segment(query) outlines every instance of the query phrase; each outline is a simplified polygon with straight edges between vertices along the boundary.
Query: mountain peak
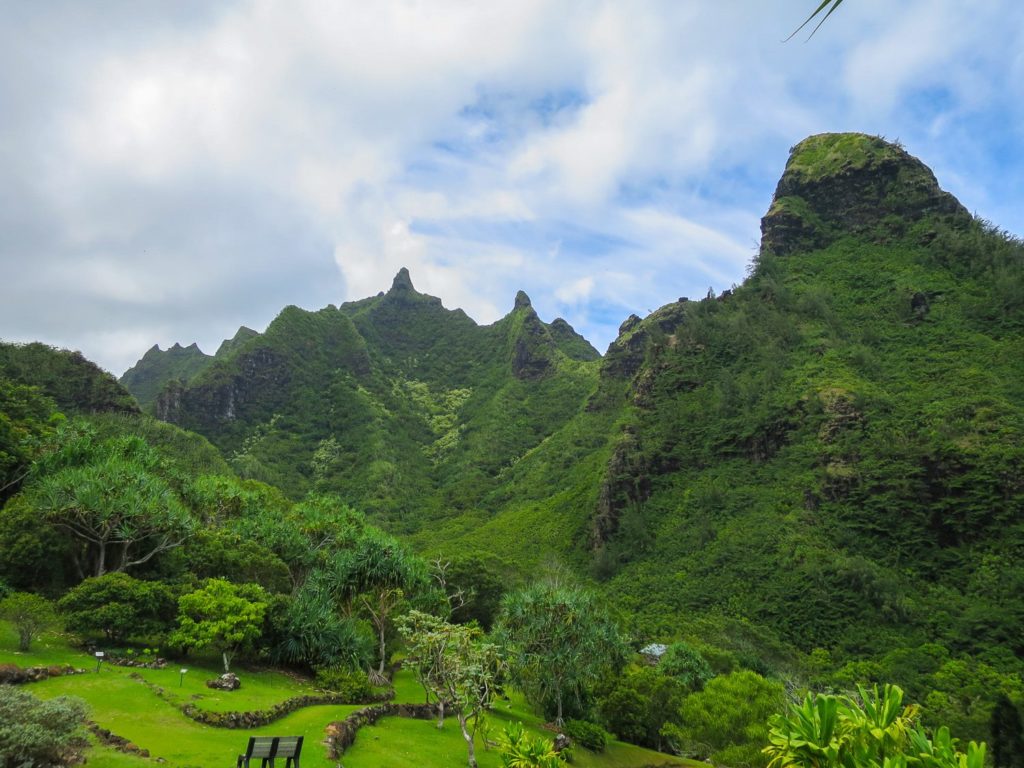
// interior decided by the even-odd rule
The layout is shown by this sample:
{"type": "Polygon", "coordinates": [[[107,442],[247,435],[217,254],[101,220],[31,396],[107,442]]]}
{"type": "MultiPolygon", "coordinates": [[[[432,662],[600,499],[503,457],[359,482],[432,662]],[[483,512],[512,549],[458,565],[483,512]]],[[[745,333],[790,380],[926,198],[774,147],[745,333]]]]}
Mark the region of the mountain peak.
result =
{"type": "Polygon", "coordinates": [[[406,267],[402,267],[394,277],[391,289],[392,292],[399,291],[406,291],[415,292],[409,271],[406,267]]]}
{"type": "Polygon", "coordinates": [[[808,137],[792,148],[785,170],[778,184],[771,208],[762,221],[762,249],[779,254],[822,248],[845,234],[861,234],[875,240],[884,240],[904,234],[912,224],[926,217],[938,217],[964,223],[970,222],[970,214],[954,197],[940,188],[932,171],[898,144],[879,137],[856,133],[827,133],[808,137]]]}
{"type": "Polygon", "coordinates": [[[519,290],[515,297],[514,309],[528,308],[532,308],[531,300],[527,294],[523,290],[519,290]]]}

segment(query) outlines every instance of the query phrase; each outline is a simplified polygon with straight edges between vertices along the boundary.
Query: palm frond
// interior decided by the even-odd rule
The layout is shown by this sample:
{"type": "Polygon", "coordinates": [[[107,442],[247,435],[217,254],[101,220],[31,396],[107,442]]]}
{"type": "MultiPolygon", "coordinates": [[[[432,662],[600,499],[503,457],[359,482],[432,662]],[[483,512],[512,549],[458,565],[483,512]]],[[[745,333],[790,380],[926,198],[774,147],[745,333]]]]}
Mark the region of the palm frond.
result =
{"type": "Polygon", "coordinates": [[[815,26],[808,37],[810,39],[839,6],[844,0],[823,0],[818,6],[810,15],[786,40],[787,41],[791,39],[808,25],[813,20],[824,12],[824,14],[815,26]]]}

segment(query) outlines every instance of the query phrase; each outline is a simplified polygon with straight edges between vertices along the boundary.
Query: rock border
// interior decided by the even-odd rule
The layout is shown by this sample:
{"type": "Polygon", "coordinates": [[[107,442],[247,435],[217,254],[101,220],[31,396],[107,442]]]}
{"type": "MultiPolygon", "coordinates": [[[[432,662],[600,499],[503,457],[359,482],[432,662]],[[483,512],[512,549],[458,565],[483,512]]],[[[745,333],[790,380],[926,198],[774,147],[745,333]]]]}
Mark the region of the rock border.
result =
{"type": "MultiPolygon", "coordinates": [[[[202,724],[227,729],[246,729],[264,727],[300,709],[311,706],[326,705],[342,705],[367,702],[353,702],[338,694],[327,693],[319,694],[310,694],[285,700],[265,710],[216,712],[202,709],[191,703],[180,704],[169,697],[164,688],[148,681],[136,672],[129,676],[149,688],[157,697],[191,719],[202,724]]],[[[371,704],[388,701],[395,696],[393,688],[373,696],[370,700],[371,704]]]]}
{"type": "Polygon", "coordinates": [[[328,747],[328,760],[339,760],[346,750],[354,743],[359,730],[365,726],[374,724],[383,717],[394,716],[416,719],[429,720],[437,718],[437,706],[433,704],[409,704],[385,703],[365,707],[350,714],[343,720],[330,723],[325,727],[326,734],[324,744],[328,747]]]}
{"type": "Polygon", "coordinates": [[[46,666],[20,667],[14,664],[0,664],[0,684],[24,684],[38,682],[54,677],[59,677],[72,675],[87,674],[87,670],[69,665],[52,665],[46,666]]]}

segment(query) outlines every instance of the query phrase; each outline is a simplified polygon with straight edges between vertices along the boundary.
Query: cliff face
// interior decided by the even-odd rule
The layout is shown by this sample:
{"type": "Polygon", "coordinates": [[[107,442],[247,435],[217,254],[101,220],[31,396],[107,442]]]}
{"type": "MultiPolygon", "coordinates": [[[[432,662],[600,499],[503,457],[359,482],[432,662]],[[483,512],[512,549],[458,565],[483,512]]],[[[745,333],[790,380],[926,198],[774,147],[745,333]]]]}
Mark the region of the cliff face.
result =
{"type": "Polygon", "coordinates": [[[214,358],[203,353],[195,342],[185,348],[176,343],[165,352],[155,345],[147,351],[143,357],[123,374],[118,382],[131,392],[144,410],[149,410],[157,398],[158,393],[170,382],[182,383],[190,380],[203,369],[214,358]]]}

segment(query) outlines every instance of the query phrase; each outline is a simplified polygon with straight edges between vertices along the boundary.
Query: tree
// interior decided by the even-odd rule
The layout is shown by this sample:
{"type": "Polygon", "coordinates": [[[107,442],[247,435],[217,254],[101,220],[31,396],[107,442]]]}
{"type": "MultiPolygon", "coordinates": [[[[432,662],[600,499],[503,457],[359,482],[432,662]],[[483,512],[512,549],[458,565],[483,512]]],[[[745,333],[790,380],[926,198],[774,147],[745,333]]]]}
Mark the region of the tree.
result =
{"type": "Polygon", "coordinates": [[[621,665],[625,657],[626,649],[617,627],[600,600],[594,593],[578,588],[546,583],[538,583],[505,596],[495,632],[507,649],[514,678],[532,703],[538,706],[554,703],[555,724],[561,727],[567,697],[574,696],[579,703],[585,691],[610,670],[621,665]]]}
{"type": "Polygon", "coordinates": [[[66,628],[82,634],[100,633],[109,640],[118,641],[131,636],[139,637],[164,632],[172,621],[174,612],[174,601],[166,584],[136,579],[125,573],[110,573],[97,577],[88,578],[72,589],[59,600],[58,607],[64,616],[66,628]]]}
{"type": "Polygon", "coordinates": [[[761,750],[768,737],[767,719],[783,705],[785,692],[781,683],[768,680],[748,669],[714,678],[708,682],[702,691],[690,695],[683,702],[676,715],[677,722],[664,725],[663,733],[678,754],[702,759],[711,758],[714,762],[729,765],[761,766],[765,763],[761,750]]]}
{"type": "Polygon", "coordinates": [[[139,437],[125,437],[95,443],[90,431],[77,435],[69,434],[60,451],[38,463],[30,490],[30,498],[46,520],[66,530],[84,546],[76,558],[82,578],[86,575],[82,560],[86,561],[91,575],[99,576],[111,570],[119,571],[148,562],[155,555],[181,545],[194,529],[194,521],[166,481],[158,473],[159,455],[139,437]]]}
{"type": "Polygon", "coordinates": [[[684,642],[678,642],[670,645],[660,659],[658,663],[658,671],[665,675],[675,678],[690,691],[699,691],[714,675],[709,664],[700,653],[684,642]]]}
{"type": "Polygon", "coordinates": [[[57,624],[57,619],[52,604],[44,598],[30,593],[15,592],[0,600],[0,616],[13,624],[19,636],[19,650],[28,651],[34,638],[57,624]]]}
{"type": "Polygon", "coordinates": [[[474,737],[483,712],[491,706],[503,663],[497,646],[484,640],[482,631],[476,627],[452,624],[440,618],[418,611],[411,611],[400,623],[400,631],[406,641],[408,653],[406,664],[415,670],[418,678],[438,703],[438,728],[443,727],[445,708],[450,707],[458,720],[462,734],[467,744],[469,768],[476,768],[474,737]],[[469,729],[469,721],[473,721],[473,728],[469,729]]]}
{"type": "Polygon", "coordinates": [[[44,701],[25,691],[8,685],[0,685],[0,766],[37,766],[41,768],[68,764],[74,752],[83,748],[88,744],[82,726],[87,715],[87,706],[81,699],[63,696],[44,701]]]}
{"type": "Polygon", "coordinates": [[[1024,731],[1018,709],[1005,695],[999,695],[991,716],[991,740],[993,765],[997,768],[1024,768],[1024,731]]]}
{"type": "Polygon", "coordinates": [[[510,575],[512,571],[508,564],[493,556],[484,557],[478,554],[465,554],[452,558],[444,572],[444,579],[450,591],[461,591],[463,598],[461,605],[452,605],[451,620],[457,623],[467,623],[473,620],[477,620],[486,632],[490,630],[500,609],[501,598],[509,588],[510,575]]]}
{"type": "Polygon", "coordinates": [[[239,651],[251,646],[261,635],[267,609],[266,592],[256,584],[237,585],[222,579],[209,579],[203,587],[179,598],[179,628],[167,639],[172,645],[195,649],[212,648],[222,654],[225,673],[229,672],[232,659],[239,651]]]}
{"type": "Polygon", "coordinates": [[[423,571],[420,561],[411,555],[395,538],[368,527],[352,548],[339,553],[334,560],[331,576],[336,595],[351,610],[357,606],[366,611],[377,633],[379,662],[377,670],[370,677],[378,685],[387,681],[384,673],[388,657],[386,641],[392,615],[405,596],[405,592],[423,582],[423,571]]]}
{"type": "Polygon", "coordinates": [[[622,740],[661,751],[664,740],[662,730],[666,723],[678,717],[679,709],[688,691],[683,682],[676,677],[662,674],[660,670],[645,666],[628,669],[626,673],[616,677],[610,690],[599,699],[598,708],[604,724],[622,740]]]}
{"type": "Polygon", "coordinates": [[[792,705],[788,713],[774,716],[770,722],[769,746],[763,750],[771,759],[769,766],[781,768],[846,768],[850,766],[890,766],[902,768],[911,762],[924,768],[984,768],[985,744],[970,743],[965,754],[959,751],[945,726],[939,728],[932,739],[917,725],[921,709],[916,705],[903,706],[903,690],[896,686],[885,685],[880,692],[876,685],[870,690],[859,687],[860,702],[845,696],[808,694],[801,705],[792,705]]]}
{"type": "Polygon", "coordinates": [[[17,490],[22,481],[28,476],[31,461],[47,438],[52,434],[54,425],[65,417],[56,411],[53,401],[41,395],[36,388],[15,383],[0,375],[0,504],[17,490]]]}

